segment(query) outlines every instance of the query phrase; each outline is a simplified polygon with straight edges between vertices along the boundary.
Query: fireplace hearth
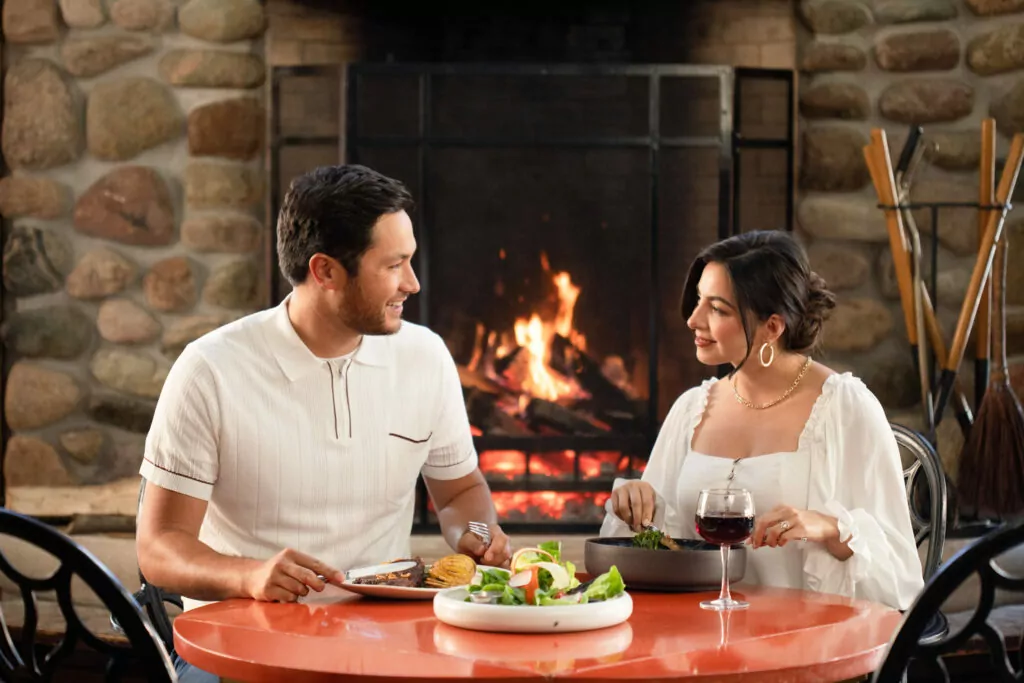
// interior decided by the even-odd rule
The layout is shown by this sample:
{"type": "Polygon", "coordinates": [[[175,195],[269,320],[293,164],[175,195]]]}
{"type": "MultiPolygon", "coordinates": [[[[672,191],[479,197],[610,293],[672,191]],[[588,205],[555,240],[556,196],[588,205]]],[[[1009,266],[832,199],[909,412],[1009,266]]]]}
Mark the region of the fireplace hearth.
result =
{"type": "MultiPolygon", "coordinates": [[[[740,225],[788,230],[792,218],[793,73],[786,70],[737,69],[717,66],[367,63],[350,65],[340,80],[345,84],[344,135],[337,140],[348,162],[365,164],[405,181],[414,195],[418,251],[414,264],[423,288],[406,315],[442,335],[457,362],[477,450],[504,527],[513,532],[593,532],[600,523],[614,478],[641,474],[660,424],[676,396],[711,373],[693,359],[691,338],[677,308],[688,264],[703,245],[738,231],[740,225]],[[750,192],[779,208],[747,219],[750,192]],[[765,102],[776,102],[775,126],[762,115],[765,102]]],[[[299,134],[283,135],[272,120],[272,158],[277,182],[285,153],[305,142],[299,134]]],[[[279,94],[288,79],[328,75],[329,69],[274,69],[272,87],[279,94]]],[[[426,533],[437,526],[429,500],[421,486],[414,530],[426,533]]],[[[278,202],[286,186],[279,180],[271,196],[278,202]]],[[[330,145],[323,136],[310,136],[310,145],[330,145]]]]}

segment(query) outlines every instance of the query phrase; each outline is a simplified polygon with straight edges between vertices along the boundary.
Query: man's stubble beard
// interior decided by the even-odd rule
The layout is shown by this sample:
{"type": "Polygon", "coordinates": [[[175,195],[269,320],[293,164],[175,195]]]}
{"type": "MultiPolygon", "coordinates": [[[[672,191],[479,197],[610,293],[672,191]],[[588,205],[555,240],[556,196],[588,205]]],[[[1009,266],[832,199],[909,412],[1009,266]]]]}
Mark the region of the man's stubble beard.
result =
{"type": "Polygon", "coordinates": [[[367,299],[358,281],[353,279],[346,284],[344,300],[341,312],[341,320],[349,328],[361,334],[380,336],[394,334],[398,332],[401,326],[401,320],[393,330],[387,326],[387,313],[384,307],[374,307],[367,299]]]}

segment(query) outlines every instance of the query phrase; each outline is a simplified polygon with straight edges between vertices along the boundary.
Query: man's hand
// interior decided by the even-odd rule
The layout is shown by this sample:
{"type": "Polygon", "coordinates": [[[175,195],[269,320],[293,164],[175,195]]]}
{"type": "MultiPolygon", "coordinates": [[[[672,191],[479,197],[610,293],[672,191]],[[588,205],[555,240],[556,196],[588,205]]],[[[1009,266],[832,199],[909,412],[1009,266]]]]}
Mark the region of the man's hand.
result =
{"type": "Polygon", "coordinates": [[[243,577],[243,590],[246,595],[259,601],[294,602],[300,597],[307,595],[310,589],[319,592],[323,590],[326,584],[320,577],[325,577],[327,582],[339,585],[345,580],[343,573],[303,553],[286,548],[273,557],[258,565],[243,577]]]}
{"type": "Polygon", "coordinates": [[[480,564],[488,566],[508,568],[512,553],[510,539],[497,524],[489,524],[491,540],[489,546],[477,535],[468,531],[461,536],[456,548],[458,552],[471,556],[480,564]]]}

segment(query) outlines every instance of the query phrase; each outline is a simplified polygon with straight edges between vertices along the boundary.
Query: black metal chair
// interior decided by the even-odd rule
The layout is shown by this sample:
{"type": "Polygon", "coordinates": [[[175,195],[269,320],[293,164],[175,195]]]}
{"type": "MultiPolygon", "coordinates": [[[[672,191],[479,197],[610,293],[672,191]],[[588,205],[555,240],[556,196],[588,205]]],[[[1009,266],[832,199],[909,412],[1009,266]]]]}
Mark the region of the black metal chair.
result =
{"type": "Polygon", "coordinates": [[[121,583],[94,555],[57,530],[41,522],[0,507],[0,533],[22,540],[50,554],[60,562],[52,576],[40,579],[26,576],[14,568],[5,555],[0,551],[0,570],[19,587],[24,605],[24,621],[19,642],[15,643],[6,619],[0,611],[0,680],[21,680],[50,681],[62,659],[71,653],[80,642],[107,657],[106,681],[117,681],[127,673],[141,670],[149,681],[178,681],[172,663],[153,626],[121,583]],[[71,594],[73,577],[78,577],[103,603],[116,619],[128,641],[128,646],[101,639],[86,627],[75,610],[71,594]],[[60,609],[66,623],[66,630],[58,643],[41,656],[43,645],[37,642],[38,612],[36,592],[55,591],[60,609]]]}
{"type": "Polygon", "coordinates": [[[900,450],[911,454],[916,460],[904,470],[907,496],[916,543],[919,547],[927,539],[929,544],[923,569],[923,575],[926,581],[933,576],[942,562],[942,554],[947,532],[948,490],[940,458],[931,443],[917,431],[896,423],[890,424],[900,450]],[[925,496],[919,489],[922,473],[927,487],[925,496]],[[922,514],[922,506],[927,508],[927,520],[922,514]]]}
{"type": "Polygon", "coordinates": [[[911,659],[928,670],[928,680],[951,680],[939,655],[957,651],[975,634],[981,635],[987,645],[999,681],[1024,681],[1024,674],[1015,670],[1008,655],[1004,636],[990,620],[997,588],[1020,592],[1024,591],[1024,576],[1011,576],[994,562],[1000,555],[1024,542],[1024,520],[996,529],[963,549],[947,562],[928,582],[905,616],[898,632],[889,645],[882,665],[872,677],[872,683],[897,683],[902,680],[911,659]],[[930,642],[922,642],[921,637],[931,619],[938,613],[943,602],[976,572],[981,584],[979,604],[962,629],[930,642]]]}

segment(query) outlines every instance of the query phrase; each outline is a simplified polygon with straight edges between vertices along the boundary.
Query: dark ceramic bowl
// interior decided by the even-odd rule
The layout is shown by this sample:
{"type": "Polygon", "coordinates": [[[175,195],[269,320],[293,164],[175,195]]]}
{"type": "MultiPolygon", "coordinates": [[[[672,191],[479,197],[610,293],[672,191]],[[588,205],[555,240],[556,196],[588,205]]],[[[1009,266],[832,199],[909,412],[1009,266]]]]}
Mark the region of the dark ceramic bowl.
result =
{"type": "MultiPolygon", "coordinates": [[[[628,590],[635,589],[680,592],[718,590],[721,585],[722,571],[720,547],[697,540],[676,539],[682,550],[659,549],[655,550],[632,547],[632,537],[591,538],[586,541],[584,558],[586,570],[592,577],[606,572],[612,565],[616,566],[621,574],[628,590]]],[[[730,582],[740,581],[744,576],[746,564],[746,548],[742,545],[735,545],[730,548],[729,565],[730,582]]]]}

